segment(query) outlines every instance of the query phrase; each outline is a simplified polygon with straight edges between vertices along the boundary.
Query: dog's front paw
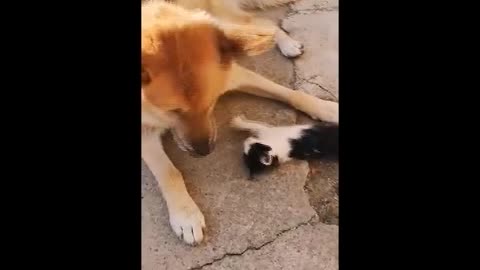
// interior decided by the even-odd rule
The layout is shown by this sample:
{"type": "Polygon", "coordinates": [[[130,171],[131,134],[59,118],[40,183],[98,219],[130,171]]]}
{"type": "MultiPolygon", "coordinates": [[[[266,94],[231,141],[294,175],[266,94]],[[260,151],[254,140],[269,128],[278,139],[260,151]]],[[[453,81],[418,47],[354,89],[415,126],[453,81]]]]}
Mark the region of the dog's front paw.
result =
{"type": "Polygon", "coordinates": [[[304,112],[314,119],[338,124],[339,120],[339,106],[337,102],[334,102],[317,98],[302,91],[298,90],[299,91],[294,91],[293,95],[291,99],[292,104],[295,108],[304,112]]]}
{"type": "Polygon", "coordinates": [[[170,223],[173,230],[179,238],[183,239],[187,244],[194,245],[198,244],[203,241],[204,236],[205,222],[203,214],[193,200],[185,203],[180,204],[169,209],[170,219],[170,223]]]}
{"type": "Polygon", "coordinates": [[[289,58],[293,58],[299,56],[304,53],[303,52],[303,45],[299,42],[293,39],[288,37],[283,39],[278,42],[278,46],[280,50],[283,55],[289,58]]]}

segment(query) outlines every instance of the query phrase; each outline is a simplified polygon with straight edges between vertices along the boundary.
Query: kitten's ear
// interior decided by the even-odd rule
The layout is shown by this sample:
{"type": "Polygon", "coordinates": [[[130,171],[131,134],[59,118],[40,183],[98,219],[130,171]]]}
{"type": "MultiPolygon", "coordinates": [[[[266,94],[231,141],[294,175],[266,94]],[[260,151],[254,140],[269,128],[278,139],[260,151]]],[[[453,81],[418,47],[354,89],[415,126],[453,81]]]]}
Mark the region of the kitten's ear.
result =
{"type": "Polygon", "coordinates": [[[265,165],[271,165],[273,160],[271,155],[267,154],[266,155],[262,155],[260,158],[260,162],[265,165]]]}

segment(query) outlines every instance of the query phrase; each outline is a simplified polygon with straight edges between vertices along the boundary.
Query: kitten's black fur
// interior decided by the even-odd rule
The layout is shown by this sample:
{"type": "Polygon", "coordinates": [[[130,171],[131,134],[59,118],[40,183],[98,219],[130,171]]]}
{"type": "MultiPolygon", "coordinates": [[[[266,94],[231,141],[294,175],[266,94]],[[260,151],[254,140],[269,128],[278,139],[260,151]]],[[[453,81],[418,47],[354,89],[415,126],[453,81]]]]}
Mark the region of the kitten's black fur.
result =
{"type": "MultiPolygon", "coordinates": [[[[300,136],[297,138],[289,138],[290,151],[288,156],[293,159],[304,160],[327,159],[334,160],[338,160],[338,124],[322,123],[313,124],[310,128],[303,129],[300,136]]],[[[244,154],[244,160],[250,172],[250,179],[252,180],[254,175],[265,171],[279,165],[279,160],[277,156],[272,157],[273,161],[271,165],[266,165],[261,162],[262,157],[265,157],[272,148],[268,145],[257,142],[251,145],[251,147],[247,154],[244,154]]]]}
{"type": "Polygon", "coordinates": [[[301,137],[296,139],[290,139],[291,150],[289,156],[294,159],[305,160],[319,159],[323,158],[334,159],[338,159],[338,125],[323,123],[313,125],[311,128],[303,130],[301,137]]]}

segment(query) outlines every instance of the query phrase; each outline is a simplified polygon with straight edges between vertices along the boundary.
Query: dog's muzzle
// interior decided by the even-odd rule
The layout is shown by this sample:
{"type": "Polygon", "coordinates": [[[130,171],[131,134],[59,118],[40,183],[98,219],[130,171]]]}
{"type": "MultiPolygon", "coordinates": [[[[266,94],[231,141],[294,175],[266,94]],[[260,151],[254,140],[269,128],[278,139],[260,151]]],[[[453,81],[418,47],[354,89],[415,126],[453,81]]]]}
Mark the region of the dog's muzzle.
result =
{"type": "Polygon", "coordinates": [[[192,145],[193,151],[190,153],[194,156],[206,156],[211,153],[214,149],[215,144],[209,144],[211,143],[207,140],[199,142],[193,142],[192,145]]]}
{"type": "Polygon", "coordinates": [[[217,131],[215,119],[210,122],[212,132],[209,138],[202,139],[198,139],[190,142],[186,137],[183,128],[177,128],[173,130],[173,136],[176,143],[182,151],[187,151],[191,155],[195,157],[201,157],[206,156],[211,153],[214,149],[217,136],[217,131]]]}

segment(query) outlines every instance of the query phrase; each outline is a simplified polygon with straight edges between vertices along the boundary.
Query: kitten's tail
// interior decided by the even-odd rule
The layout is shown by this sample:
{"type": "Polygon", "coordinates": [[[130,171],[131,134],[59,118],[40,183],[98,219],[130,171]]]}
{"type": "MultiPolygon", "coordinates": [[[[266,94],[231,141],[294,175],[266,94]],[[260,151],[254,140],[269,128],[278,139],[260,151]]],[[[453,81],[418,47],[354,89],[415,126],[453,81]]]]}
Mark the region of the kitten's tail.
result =
{"type": "Polygon", "coordinates": [[[246,119],[243,115],[239,115],[241,116],[234,117],[231,121],[230,125],[235,129],[249,131],[253,133],[258,133],[263,129],[269,128],[271,127],[267,124],[258,122],[246,119]]]}

